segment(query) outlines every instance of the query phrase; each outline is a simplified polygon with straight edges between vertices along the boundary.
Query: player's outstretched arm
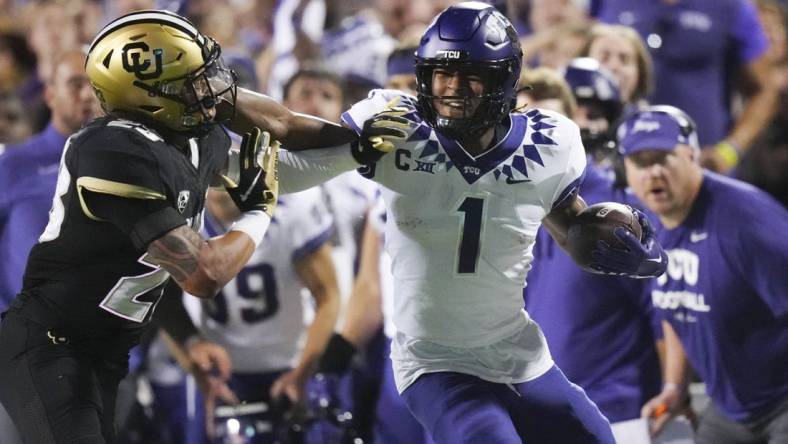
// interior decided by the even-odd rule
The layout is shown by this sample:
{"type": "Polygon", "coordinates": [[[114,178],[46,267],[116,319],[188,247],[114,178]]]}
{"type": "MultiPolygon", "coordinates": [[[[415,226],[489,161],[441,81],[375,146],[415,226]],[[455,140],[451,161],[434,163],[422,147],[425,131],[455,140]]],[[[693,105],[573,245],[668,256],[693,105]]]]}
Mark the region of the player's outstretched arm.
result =
{"type": "Polygon", "coordinates": [[[308,149],[331,147],[348,144],[358,138],[352,130],[336,123],[305,114],[295,113],[268,96],[239,87],[236,103],[236,112],[229,125],[232,130],[239,134],[251,131],[253,127],[260,127],[271,133],[272,137],[280,141],[291,151],[298,151],[308,149]]]}

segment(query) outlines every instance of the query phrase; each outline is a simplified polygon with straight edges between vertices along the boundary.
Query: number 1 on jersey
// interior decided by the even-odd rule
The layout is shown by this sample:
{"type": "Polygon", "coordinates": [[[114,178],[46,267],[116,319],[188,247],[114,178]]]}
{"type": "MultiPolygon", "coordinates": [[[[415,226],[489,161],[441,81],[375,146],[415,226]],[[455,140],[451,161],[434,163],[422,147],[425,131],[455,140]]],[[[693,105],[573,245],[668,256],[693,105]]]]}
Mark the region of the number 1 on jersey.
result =
{"type": "Polygon", "coordinates": [[[458,207],[457,212],[462,214],[461,226],[457,260],[457,274],[476,274],[478,262],[481,247],[480,243],[483,224],[484,204],[484,198],[467,196],[462,201],[458,207]]]}

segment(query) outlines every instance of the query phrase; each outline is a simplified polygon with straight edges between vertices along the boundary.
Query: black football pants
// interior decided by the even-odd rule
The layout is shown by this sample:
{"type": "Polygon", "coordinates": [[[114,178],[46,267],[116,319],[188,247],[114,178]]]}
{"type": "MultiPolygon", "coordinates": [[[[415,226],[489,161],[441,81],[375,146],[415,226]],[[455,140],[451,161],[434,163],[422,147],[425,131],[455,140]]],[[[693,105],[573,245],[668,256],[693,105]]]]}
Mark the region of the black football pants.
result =
{"type": "Polygon", "coordinates": [[[93,444],[113,442],[115,437],[114,424],[115,399],[119,382],[127,373],[127,365],[111,365],[86,353],[85,349],[74,341],[61,344],[63,338],[46,327],[23,317],[12,310],[6,314],[0,325],[0,401],[7,410],[18,429],[24,442],[32,444],[65,443],[93,444]]]}

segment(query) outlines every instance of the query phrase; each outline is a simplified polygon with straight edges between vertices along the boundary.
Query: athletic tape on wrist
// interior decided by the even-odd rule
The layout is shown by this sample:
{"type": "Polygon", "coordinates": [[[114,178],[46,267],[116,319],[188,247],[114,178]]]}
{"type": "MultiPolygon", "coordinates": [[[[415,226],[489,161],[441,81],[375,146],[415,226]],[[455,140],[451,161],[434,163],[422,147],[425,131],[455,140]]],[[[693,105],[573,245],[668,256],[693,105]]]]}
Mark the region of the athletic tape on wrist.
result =
{"type": "Polygon", "coordinates": [[[260,244],[270,224],[271,219],[266,212],[258,210],[243,213],[242,217],[233,224],[230,231],[240,231],[246,233],[253,241],[256,248],[260,244]]]}

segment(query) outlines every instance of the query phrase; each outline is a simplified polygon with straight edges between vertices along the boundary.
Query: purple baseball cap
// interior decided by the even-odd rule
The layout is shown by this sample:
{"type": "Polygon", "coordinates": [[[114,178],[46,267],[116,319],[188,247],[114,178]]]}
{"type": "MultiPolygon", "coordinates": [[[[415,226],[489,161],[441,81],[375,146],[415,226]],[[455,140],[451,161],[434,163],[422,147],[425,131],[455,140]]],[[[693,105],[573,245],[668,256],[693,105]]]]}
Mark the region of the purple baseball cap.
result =
{"type": "Polygon", "coordinates": [[[685,144],[695,147],[699,147],[694,121],[685,113],[676,107],[660,105],[637,111],[629,115],[618,127],[617,134],[619,149],[622,155],[627,156],[640,151],[653,149],[671,151],[679,144],[685,144]]]}

